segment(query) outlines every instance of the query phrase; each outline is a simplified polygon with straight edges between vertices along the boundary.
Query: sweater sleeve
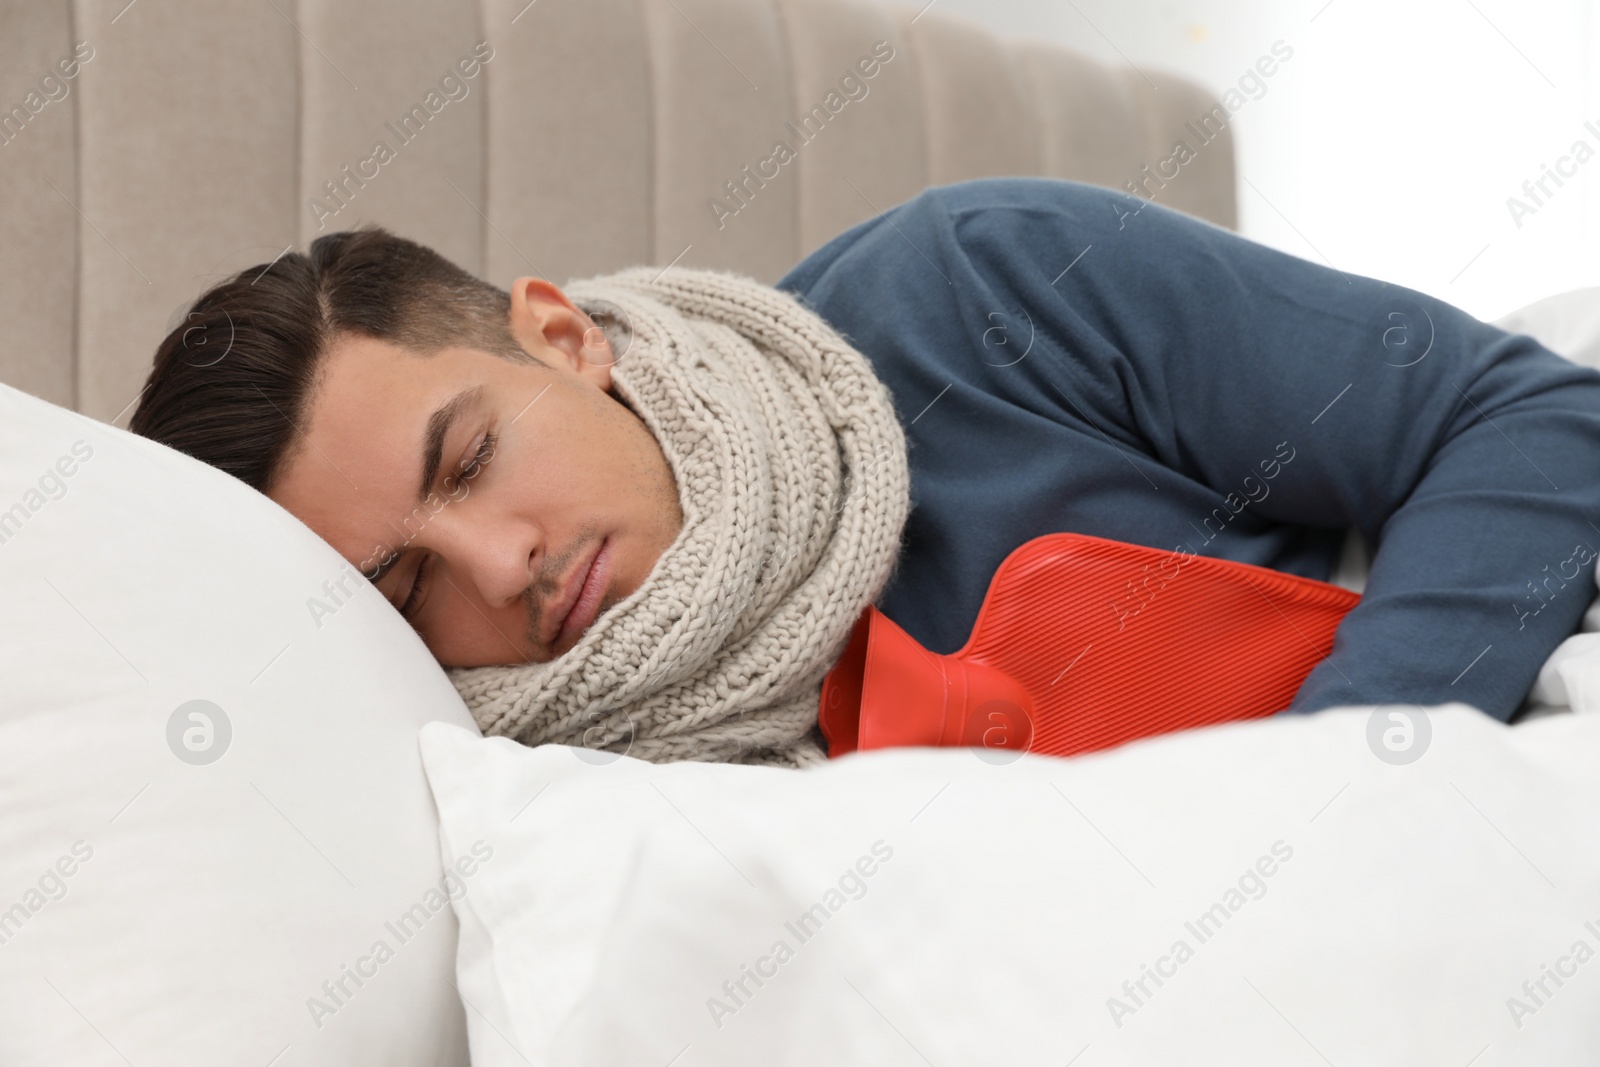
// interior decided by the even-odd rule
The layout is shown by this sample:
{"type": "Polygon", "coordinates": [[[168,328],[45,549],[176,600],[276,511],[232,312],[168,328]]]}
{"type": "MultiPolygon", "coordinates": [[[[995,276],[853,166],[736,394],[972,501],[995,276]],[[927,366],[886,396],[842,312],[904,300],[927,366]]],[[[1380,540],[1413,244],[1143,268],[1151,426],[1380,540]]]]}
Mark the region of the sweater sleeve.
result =
{"type": "Polygon", "coordinates": [[[1279,252],[1137,197],[1073,183],[1036,179],[1001,179],[942,187],[906,205],[910,211],[936,212],[928,242],[964,259],[984,285],[1034,311],[1043,343],[1109,433],[1135,442],[1155,458],[1269,521],[1332,530],[1355,527],[1374,556],[1362,602],[1343,620],[1332,652],[1309,674],[1289,711],[1378,702],[1468,702],[1503,720],[1514,714],[1547,655],[1574,629],[1595,593],[1593,562],[1600,531],[1600,372],[1571,364],[1526,336],[1507,334],[1436,298],[1279,252]]]}

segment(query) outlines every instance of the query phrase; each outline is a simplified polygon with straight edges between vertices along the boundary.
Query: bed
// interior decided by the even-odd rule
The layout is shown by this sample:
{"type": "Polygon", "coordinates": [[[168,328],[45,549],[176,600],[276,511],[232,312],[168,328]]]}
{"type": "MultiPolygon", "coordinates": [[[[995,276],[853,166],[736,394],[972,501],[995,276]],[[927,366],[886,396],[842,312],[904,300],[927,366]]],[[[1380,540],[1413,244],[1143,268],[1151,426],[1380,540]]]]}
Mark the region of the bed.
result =
{"type": "MultiPolygon", "coordinates": [[[[1515,728],[1461,706],[1356,708],[1164,737],[1074,761],[925,749],[859,754],[810,772],[677,763],[484,739],[413,631],[369,588],[324,618],[306,605],[345,563],[289,514],[225,475],[124,431],[153,347],[205,284],[339,227],[378,220],[502,284],[530,269],[558,281],[640,262],[728,267],[769,282],[828,237],[932,185],[991,174],[1043,174],[1126,188],[1217,104],[1211,93],[1159,71],[1106,67],[1049,47],[1001,39],[932,8],[843,0],[634,0],[216,5],[83,0],[10,6],[0,13],[0,106],[21,108],[3,130],[0,393],[0,1060],[7,1064],[322,1064],[1143,1063],[1590,1063],[1600,1042],[1600,778],[1600,612],[1550,657],[1515,728]],[[793,160],[755,181],[784,136],[806,139],[793,160]]],[[[1231,133],[1225,128],[1161,198],[1222,227],[1236,224],[1231,133]]],[[[1578,360],[1595,356],[1594,292],[1506,320],[1578,360]]],[[[1359,588],[1363,565],[1355,543],[1337,580],[1359,588]]]]}

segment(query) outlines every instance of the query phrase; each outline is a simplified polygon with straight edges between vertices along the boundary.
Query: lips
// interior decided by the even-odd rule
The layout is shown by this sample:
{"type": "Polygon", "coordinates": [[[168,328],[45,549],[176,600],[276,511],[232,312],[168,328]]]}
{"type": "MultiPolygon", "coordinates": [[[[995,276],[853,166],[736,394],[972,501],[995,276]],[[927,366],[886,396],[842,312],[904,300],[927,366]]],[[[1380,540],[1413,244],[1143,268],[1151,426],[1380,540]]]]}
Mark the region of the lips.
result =
{"type": "Polygon", "coordinates": [[[553,648],[582,632],[596,617],[609,575],[609,540],[603,538],[595,548],[578,561],[564,583],[561,595],[549,604],[542,620],[542,631],[546,644],[553,648]]]}

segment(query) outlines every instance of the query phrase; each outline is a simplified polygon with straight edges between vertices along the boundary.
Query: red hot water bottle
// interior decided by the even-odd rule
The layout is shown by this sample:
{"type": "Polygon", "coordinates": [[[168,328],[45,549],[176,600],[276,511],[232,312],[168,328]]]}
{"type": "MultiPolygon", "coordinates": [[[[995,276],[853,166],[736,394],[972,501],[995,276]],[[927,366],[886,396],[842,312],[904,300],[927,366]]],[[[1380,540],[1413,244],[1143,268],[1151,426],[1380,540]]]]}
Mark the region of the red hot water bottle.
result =
{"type": "Polygon", "coordinates": [[[932,654],[871,605],[854,626],[846,651],[824,680],[818,718],[833,758],[853,751],[904,746],[971,746],[1067,756],[1166,732],[1265,716],[1287,707],[1308,674],[1332,649],[1336,628],[1360,595],[1334,585],[1247,564],[1068,533],[1036,537],[1010,553],[992,580],[968,643],[953,655],[932,654]]]}

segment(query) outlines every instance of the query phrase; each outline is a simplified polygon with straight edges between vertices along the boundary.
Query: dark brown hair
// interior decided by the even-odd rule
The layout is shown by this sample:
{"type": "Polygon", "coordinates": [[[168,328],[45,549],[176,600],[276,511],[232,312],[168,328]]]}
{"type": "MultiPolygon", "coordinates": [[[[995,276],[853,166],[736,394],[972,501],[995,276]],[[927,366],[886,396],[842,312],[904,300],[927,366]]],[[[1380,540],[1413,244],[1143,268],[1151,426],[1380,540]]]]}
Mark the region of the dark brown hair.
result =
{"type": "Polygon", "coordinates": [[[294,440],[304,428],[321,360],[337,337],[353,334],[379,339],[425,355],[451,345],[466,345],[521,362],[533,360],[510,335],[508,294],[468,273],[426,247],[374,227],[320,236],[304,254],[292,253],[240,272],[204,293],[159,346],[130,430],[186,453],[265,492],[294,453],[294,440]]]}

